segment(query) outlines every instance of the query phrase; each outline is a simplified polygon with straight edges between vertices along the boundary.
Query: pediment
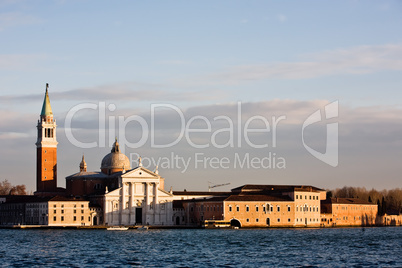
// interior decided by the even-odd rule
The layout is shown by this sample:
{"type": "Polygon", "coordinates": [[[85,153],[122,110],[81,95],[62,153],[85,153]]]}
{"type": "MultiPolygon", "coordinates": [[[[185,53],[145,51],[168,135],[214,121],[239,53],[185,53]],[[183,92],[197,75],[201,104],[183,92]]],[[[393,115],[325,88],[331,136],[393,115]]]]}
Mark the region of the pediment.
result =
{"type": "Polygon", "coordinates": [[[106,196],[111,196],[109,197],[114,196],[120,196],[121,187],[119,188],[118,188],[114,190],[104,194],[106,196]]]}
{"type": "Polygon", "coordinates": [[[121,175],[122,178],[150,178],[155,179],[160,177],[160,176],[149,170],[143,167],[137,167],[121,175]]]}

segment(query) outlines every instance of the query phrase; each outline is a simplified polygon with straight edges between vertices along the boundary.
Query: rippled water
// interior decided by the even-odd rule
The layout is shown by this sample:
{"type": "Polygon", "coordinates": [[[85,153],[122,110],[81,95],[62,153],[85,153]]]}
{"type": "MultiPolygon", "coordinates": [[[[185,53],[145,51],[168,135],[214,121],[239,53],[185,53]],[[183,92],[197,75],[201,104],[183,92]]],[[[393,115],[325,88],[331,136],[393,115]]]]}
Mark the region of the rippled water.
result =
{"type": "Polygon", "coordinates": [[[378,267],[402,267],[402,226],[392,228],[364,228],[310,229],[287,229],[191,230],[153,230],[141,231],[137,230],[119,231],[93,230],[0,230],[0,265],[22,267],[30,266],[43,267],[52,267],[56,266],[75,267],[104,266],[108,267],[125,266],[168,267],[242,267],[302,266],[319,267],[329,266],[334,267],[378,267]]]}

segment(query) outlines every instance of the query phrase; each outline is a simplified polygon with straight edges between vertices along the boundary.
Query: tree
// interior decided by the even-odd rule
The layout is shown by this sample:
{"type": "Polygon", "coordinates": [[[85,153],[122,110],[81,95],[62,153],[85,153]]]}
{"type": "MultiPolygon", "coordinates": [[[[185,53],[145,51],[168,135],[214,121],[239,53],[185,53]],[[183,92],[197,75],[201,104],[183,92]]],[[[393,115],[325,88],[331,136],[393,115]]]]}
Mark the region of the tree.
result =
{"type": "Polygon", "coordinates": [[[12,186],[10,182],[7,181],[9,180],[5,180],[1,182],[0,183],[0,195],[26,195],[26,186],[24,185],[20,185],[12,186]]]}
{"type": "MultiPolygon", "coordinates": [[[[338,188],[331,191],[333,196],[346,198],[350,198],[357,197],[363,200],[367,200],[374,204],[378,204],[378,211],[379,215],[383,215],[387,212],[398,213],[402,213],[402,189],[397,188],[390,190],[385,190],[379,191],[372,188],[369,192],[363,187],[349,187],[345,186],[342,188],[338,188]]],[[[327,193],[328,196],[329,189],[327,193]]]]}

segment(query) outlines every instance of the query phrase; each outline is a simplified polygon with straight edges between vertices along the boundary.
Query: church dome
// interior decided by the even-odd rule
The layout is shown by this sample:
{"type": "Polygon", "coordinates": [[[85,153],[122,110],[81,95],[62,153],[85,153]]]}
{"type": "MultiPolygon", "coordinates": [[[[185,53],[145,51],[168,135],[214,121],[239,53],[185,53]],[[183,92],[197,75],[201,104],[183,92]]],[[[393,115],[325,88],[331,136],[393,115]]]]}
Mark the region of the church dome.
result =
{"type": "Polygon", "coordinates": [[[103,159],[101,165],[101,171],[104,173],[109,175],[120,171],[131,169],[131,167],[129,159],[127,156],[120,152],[119,144],[118,144],[117,140],[116,140],[112,148],[111,153],[107,154],[103,159]]]}

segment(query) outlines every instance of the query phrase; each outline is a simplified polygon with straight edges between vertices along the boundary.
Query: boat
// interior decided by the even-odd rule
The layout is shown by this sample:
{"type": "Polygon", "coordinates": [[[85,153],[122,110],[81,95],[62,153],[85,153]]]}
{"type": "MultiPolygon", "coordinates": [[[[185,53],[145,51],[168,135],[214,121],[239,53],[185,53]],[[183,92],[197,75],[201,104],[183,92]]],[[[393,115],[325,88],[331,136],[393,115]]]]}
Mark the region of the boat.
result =
{"type": "Polygon", "coordinates": [[[138,227],[137,230],[147,230],[150,228],[147,226],[140,226],[142,227],[138,227]]]}
{"type": "Polygon", "coordinates": [[[120,231],[124,231],[129,229],[128,227],[116,226],[111,226],[113,227],[108,227],[107,230],[113,230],[120,231]]]}
{"type": "Polygon", "coordinates": [[[209,229],[212,228],[229,228],[230,226],[230,222],[222,220],[204,220],[201,226],[203,228],[209,229]]]}

